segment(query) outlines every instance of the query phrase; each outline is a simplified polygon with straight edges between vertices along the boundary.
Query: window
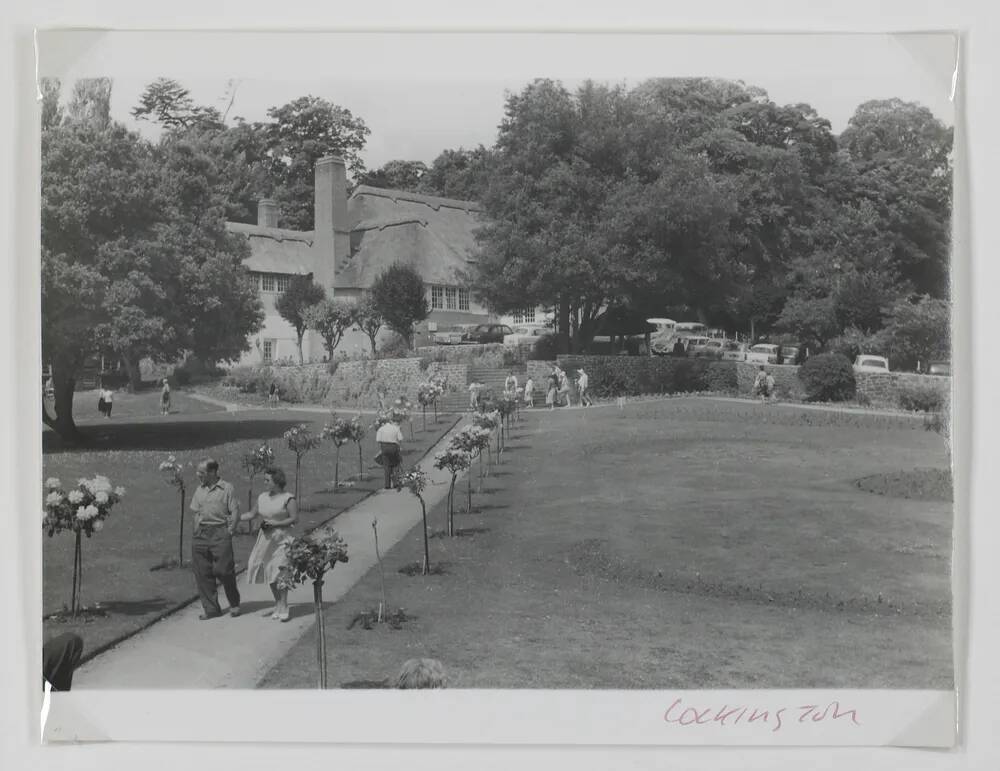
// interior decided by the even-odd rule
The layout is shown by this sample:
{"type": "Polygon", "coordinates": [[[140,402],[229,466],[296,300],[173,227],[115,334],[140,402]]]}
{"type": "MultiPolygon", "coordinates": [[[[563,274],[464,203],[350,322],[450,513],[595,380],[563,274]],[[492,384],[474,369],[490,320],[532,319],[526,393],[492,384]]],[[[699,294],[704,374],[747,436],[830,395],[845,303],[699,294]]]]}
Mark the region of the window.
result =
{"type": "Polygon", "coordinates": [[[457,307],[457,289],[454,287],[450,287],[446,289],[446,306],[447,310],[455,310],[457,307]]]}
{"type": "Polygon", "coordinates": [[[273,360],[274,350],[274,340],[264,340],[263,345],[263,362],[270,362],[273,360]]]}
{"type": "Polygon", "coordinates": [[[431,289],[431,305],[432,309],[440,309],[444,308],[444,288],[439,286],[433,286],[431,289]]]}
{"type": "Polygon", "coordinates": [[[276,285],[276,291],[283,292],[287,290],[291,282],[291,276],[279,274],[274,277],[276,285]]]}
{"type": "Polygon", "coordinates": [[[512,315],[512,320],[515,325],[535,322],[535,309],[533,308],[515,311],[512,315]]]}
{"type": "Polygon", "coordinates": [[[261,282],[261,290],[265,292],[271,292],[275,291],[275,278],[273,274],[260,274],[261,282]]]}
{"type": "Polygon", "coordinates": [[[468,289],[460,288],[458,290],[458,310],[468,311],[470,308],[470,297],[468,289]]]}

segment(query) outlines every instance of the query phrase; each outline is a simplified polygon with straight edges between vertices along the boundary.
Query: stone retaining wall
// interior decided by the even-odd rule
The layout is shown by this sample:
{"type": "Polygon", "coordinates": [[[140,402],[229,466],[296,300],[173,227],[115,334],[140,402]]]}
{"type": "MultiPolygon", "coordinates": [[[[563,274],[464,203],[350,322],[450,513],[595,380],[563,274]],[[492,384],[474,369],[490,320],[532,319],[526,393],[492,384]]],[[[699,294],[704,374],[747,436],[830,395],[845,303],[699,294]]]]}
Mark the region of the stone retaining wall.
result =
{"type": "Polygon", "coordinates": [[[465,391],[468,366],[464,363],[445,363],[431,362],[424,369],[424,362],[418,358],[406,358],[342,362],[332,376],[327,401],[331,406],[353,408],[377,408],[379,404],[379,391],[383,389],[390,401],[403,394],[415,404],[418,385],[436,377],[444,379],[453,392],[465,391]]]}

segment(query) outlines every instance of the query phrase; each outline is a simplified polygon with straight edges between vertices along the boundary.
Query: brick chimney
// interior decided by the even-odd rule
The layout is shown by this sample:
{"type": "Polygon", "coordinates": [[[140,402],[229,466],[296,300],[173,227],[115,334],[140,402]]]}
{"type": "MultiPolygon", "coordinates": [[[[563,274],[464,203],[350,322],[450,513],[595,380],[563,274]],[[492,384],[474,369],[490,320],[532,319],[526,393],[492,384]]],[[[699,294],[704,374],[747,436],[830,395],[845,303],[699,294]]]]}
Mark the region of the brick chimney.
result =
{"type": "Polygon", "coordinates": [[[346,170],[344,160],[336,155],[320,158],[315,167],[314,198],[315,202],[313,247],[317,252],[315,280],[326,288],[329,297],[334,294],[336,262],[348,256],[350,251],[350,226],[348,218],[346,170]]]}
{"type": "Polygon", "coordinates": [[[263,227],[274,228],[278,228],[279,208],[277,202],[271,199],[261,199],[258,203],[258,210],[257,225],[263,227]]]}

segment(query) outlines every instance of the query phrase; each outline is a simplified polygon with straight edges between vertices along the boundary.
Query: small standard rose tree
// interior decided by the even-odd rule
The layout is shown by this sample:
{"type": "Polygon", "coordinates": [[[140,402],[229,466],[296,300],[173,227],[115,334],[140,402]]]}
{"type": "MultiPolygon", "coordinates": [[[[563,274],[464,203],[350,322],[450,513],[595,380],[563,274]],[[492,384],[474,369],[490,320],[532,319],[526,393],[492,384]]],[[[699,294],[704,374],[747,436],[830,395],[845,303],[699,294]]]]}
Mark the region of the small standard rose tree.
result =
{"type": "MultiPolygon", "coordinates": [[[[253,486],[255,477],[274,465],[275,459],[274,451],[265,443],[242,455],[242,465],[248,480],[248,510],[253,509],[253,486]]],[[[248,530],[252,533],[253,523],[248,521],[248,530]]]]}
{"type": "Polygon", "coordinates": [[[362,420],[360,415],[356,415],[350,422],[349,427],[350,431],[349,435],[351,440],[356,443],[359,461],[359,479],[364,481],[364,466],[362,452],[362,443],[366,435],[367,430],[362,420]]]}
{"type": "Polygon", "coordinates": [[[76,487],[67,491],[63,489],[59,478],[50,478],[45,482],[46,494],[42,525],[50,538],[57,533],[67,531],[74,533],[75,539],[73,572],[70,611],[74,619],[81,608],[80,597],[82,586],[82,536],[90,537],[103,529],[105,520],[109,517],[113,506],[120,502],[126,492],[124,487],[114,487],[106,476],[97,475],[91,479],[80,478],[76,487]]]}
{"type": "Polygon", "coordinates": [[[404,422],[408,422],[410,430],[410,438],[413,439],[412,416],[412,404],[404,395],[395,400],[389,412],[392,419],[397,425],[402,426],[404,422]]]}
{"type": "Polygon", "coordinates": [[[351,428],[351,423],[344,419],[333,415],[333,419],[331,423],[326,424],[322,432],[322,438],[331,440],[335,447],[335,470],[334,489],[339,488],[339,460],[341,447],[351,440],[352,429],[351,428]]]}
{"type": "Polygon", "coordinates": [[[159,470],[164,476],[166,482],[177,488],[179,495],[179,530],[178,553],[178,566],[183,566],[183,535],[185,515],[186,485],[183,474],[184,468],[182,464],[178,463],[175,455],[169,455],[167,459],[159,464],[159,470]]]}
{"type": "MultiPolygon", "coordinates": [[[[470,460],[479,457],[480,463],[480,492],[481,490],[482,468],[482,450],[490,445],[490,432],[483,428],[473,425],[469,425],[464,428],[453,437],[450,444],[453,448],[469,453],[470,460]]],[[[472,497],[471,472],[467,477],[467,509],[471,514],[472,508],[472,497]]]]}
{"type": "Polygon", "coordinates": [[[471,455],[467,452],[450,446],[443,451],[434,455],[434,467],[451,472],[451,479],[447,497],[447,528],[449,537],[454,536],[454,491],[458,474],[471,467],[471,455]]]}
{"type": "Polygon", "coordinates": [[[313,433],[305,423],[287,430],[283,435],[288,447],[295,455],[295,498],[301,502],[300,493],[300,469],[303,456],[320,445],[323,438],[313,433]]]}
{"type": "Polygon", "coordinates": [[[280,588],[290,590],[308,581],[313,581],[314,609],[316,618],[317,642],[318,687],[324,690],[327,686],[327,665],[325,627],[323,612],[322,588],[326,571],[334,569],[337,562],[348,562],[347,545],[333,529],[323,529],[294,539],[286,546],[287,552],[288,566],[282,570],[277,582],[280,588]]]}
{"type": "Polygon", "coordinates": [[[428,482],[427,475],[420,469],[415,467],[408,472],[397,477],[396,484],[397,491],[406,490],[416,497],[420,503],[422,513],[424,557],[422,569],[422,575],[428,575],[430,571],[429,552],[429,541],[426,506],[423,496],[423,492],[428,482]]]}
{"type": "Polygon", "coordinates": [[[422,410],[422,419],[423,431],[426,432],[426,416],[427,408],[435,403],[437,392],[437,386],[432,382],[426,382],[419,385],[417,391],[417,398],[422,410]]]}

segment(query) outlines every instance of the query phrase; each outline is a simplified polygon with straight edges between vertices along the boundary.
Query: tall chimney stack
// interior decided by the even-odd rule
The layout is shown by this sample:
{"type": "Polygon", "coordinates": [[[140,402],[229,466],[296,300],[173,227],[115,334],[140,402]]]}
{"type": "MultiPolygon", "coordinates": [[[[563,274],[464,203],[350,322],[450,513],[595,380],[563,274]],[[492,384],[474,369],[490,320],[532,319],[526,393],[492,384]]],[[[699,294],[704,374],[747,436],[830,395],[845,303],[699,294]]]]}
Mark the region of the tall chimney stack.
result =
{"type": "Polygon", "coordinates": [[[317,250],[316,274],[315,280],[325,287],[329,296],[334,295],[335,273],[336,263],[349,255],[350,245],[350,225],[348,219],[346,170],[344,160],[337,156],[326,156],[317,161],[315,168],[315,180],[314,197],[315,203],[313,248],[317,250]]]}
{"type": "Polygon", "coordinates": [[[279,208],[277,202],[271,199],[261,199],[258,203],[258,226],[272,228],[278,228],[279,208]]]}

